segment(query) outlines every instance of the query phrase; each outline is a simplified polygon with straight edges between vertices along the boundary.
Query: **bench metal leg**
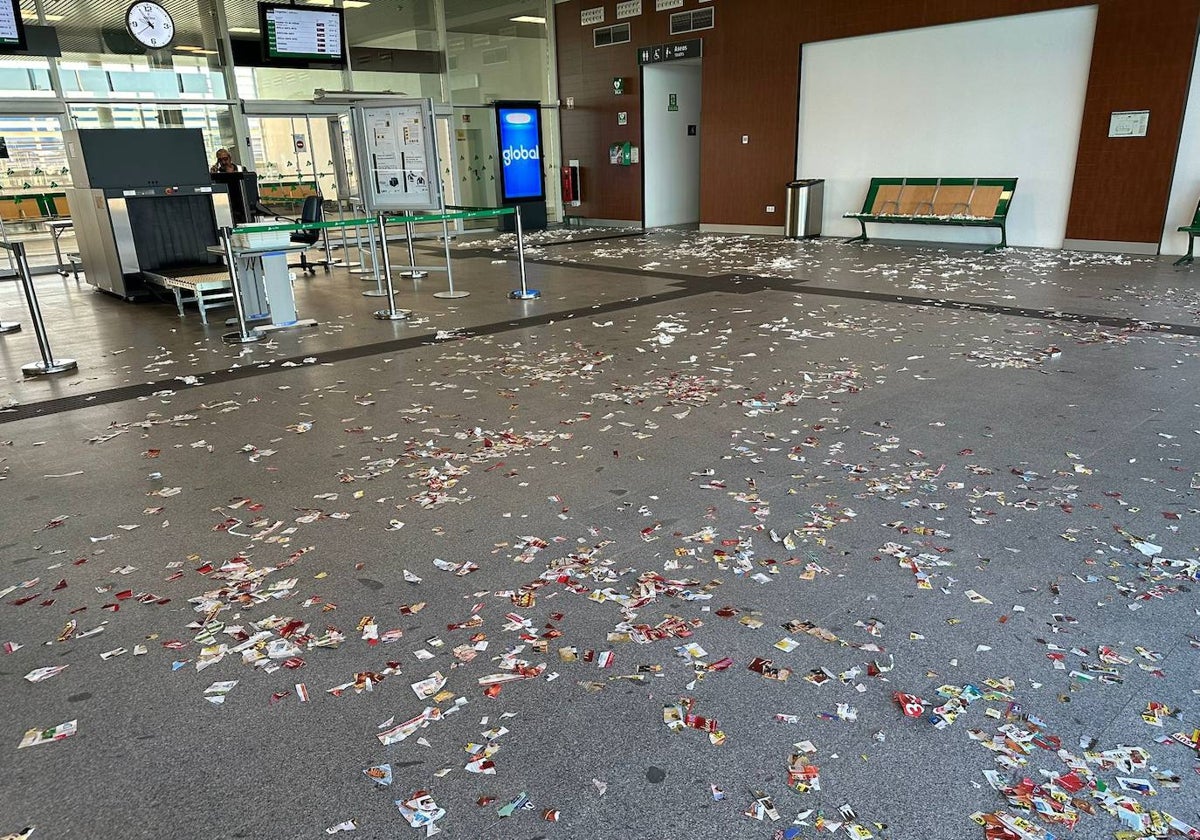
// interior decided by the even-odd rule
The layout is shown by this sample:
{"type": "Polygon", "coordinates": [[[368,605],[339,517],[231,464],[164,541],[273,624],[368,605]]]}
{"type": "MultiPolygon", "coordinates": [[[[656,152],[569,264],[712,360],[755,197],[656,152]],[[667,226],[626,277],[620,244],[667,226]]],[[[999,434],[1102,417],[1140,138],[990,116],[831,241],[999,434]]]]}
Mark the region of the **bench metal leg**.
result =
{"type": "Polygon", "coordinates": [[[1174,266],[1179,266],[1185,264],[1191,264],[1194,260],[1194,241],[1195,235],[1189,231],[1188,236],[1189,242],[1187,254],[1182,257],[1173,263],[1174,266]]]}
{"type": "Polygon", "coordinates": [[[865,223],[865,221],[858,219],[862,231],[861,235],[848,239],[844,240],[842,244],[846,244],[856,242],[867,242],[868,238],[865,223]]]}
{"type": "Polygon", "coordinates": [[[182,296],[179,288],[176,287],[172,289],[174,295],[178,313],[181,318],[186,316],[185,315],[182,296]]]}
{"type": "Polygon", "coordinates": [[[999,243],[986,249],[984,253],[986,254],[994,252],[1007,247],[1006,228],[1003,224],[1000,227],[1001,235],[1001,239],[999,243]]]}

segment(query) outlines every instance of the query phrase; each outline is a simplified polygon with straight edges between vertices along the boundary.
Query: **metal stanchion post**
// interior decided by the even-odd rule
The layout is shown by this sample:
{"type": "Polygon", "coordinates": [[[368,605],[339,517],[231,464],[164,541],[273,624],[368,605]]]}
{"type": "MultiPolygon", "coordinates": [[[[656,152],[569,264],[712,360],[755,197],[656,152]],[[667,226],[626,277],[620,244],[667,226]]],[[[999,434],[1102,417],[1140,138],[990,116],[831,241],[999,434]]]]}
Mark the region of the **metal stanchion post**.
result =
{"type": "Polygon", "coordinates": [[[359,267],[350,269],[349,274],[362,276],[373,275],[372,279],[378,279],[378,268],[375,262],[373,231],[372,224],[367,224],[367,234],[372,264],[372,268],[365,267],[368,254],[364,251],[362,240],[362,229],[360,225],[355,228],[356,233],[359,267]]]}
{"type": "Polygon", "coordinates": [[[245,315],[245,309],[236,269],[236,259],[234,255],[232,240],[232,228],[224,227],[220,232],[231,283],[232,298],[234,302],[238,332],[233,332],[222,335],[223,340],[228,343],[253,343],[263,339],[263,334],[248,330],[245,315]]]}
{"type": "MultiPolygon", "coordinates": [[[[377,269],[375,273],[376,288],[363,291],[362,295],[368,297],[387,297],[391,300],[389,292],[384,290],[382,283],[383,278],[377,269]]],[[[387,252],[386,233],[381,236],[383,242],[384,274],[389,275],[389,289],[390,287],[390,259],[387,252]]],[[[372,263],[379,269],[374,257],[374,240],[372,237],[372,263]]],[[[386,230],[383,227],[383,213],[378,216],[382,231],[386,230]]],[[[371,237],[369,225],[367,234],[371,237]]],[[[394,310],[394,300],[390,304],[394,310]]]]}
{"type": "MultiPolygon", "coordinates": [[[[341,244],[342,250],[342,259],[336,263],[340,267],[351,268],[361,266],[361,262],[351,261],[349,258],[349,245],[344,224],[340,229],[341,244]]],[[[338,200],[338,212],[339,222],[345,222],[345,214],[343,200],[339,195],[338,200]]]]}
{"type": "Polygon", "coordinates": [[[386,279],[389,308],[385,310],[380,310],[373,313],[374,317],[381,320],[405,320],[412,315],[411,310],[397,310],[395,303],[394,290],[391,277],[391,267],[387,244],[386,225],[386,216],[385,212],[380,212],[378,218],[383,246],[382,250],[383,268],[383,273],[386,279]]]}
{"type": "MultiPolygon", "coordinates": [[[[407,279],[416,280],[422,279],[428,276],[428,272],[416,269],[416,260],[414,247],[415,225],[411,222],[405,222],[406,236],[406,240],[410,270],[401,272],[401,276],[407,279]]],[[[407,212],[406,215],[412,215],[407,212]]]]}
{"type": "Polygon", "coordinates": [[[519,273],[521,288],[510,292],[508,296],[510,299],[523,300],[530,300],[540,298],[540,290],[528,288],[527,281],[522,221],[520,206],[516,205],[514,209],[519,273]]]}
{"type": "Polygon", "coordinates": [[[442,218],[443,236],[448,283],[449,287],[448,291],[436,292],[432,295],[437,298],[450,299],[462,298],[468,296],[470,293],[466,291],[455,291],[453,281],[451,262],[451,255],[449,239],[449,231],[447,221],[442,218]]]}
{"type": "Polygon", "coordinates": [[[22,372],[25,377],[33,377],[68,372],[77,370],[78,364],[74,359],[55,359],[52,352],[37,297],[27,259],[24,243],[17,242],[9,246],[21,281],[42,359],[22,366],[22,372]]]}

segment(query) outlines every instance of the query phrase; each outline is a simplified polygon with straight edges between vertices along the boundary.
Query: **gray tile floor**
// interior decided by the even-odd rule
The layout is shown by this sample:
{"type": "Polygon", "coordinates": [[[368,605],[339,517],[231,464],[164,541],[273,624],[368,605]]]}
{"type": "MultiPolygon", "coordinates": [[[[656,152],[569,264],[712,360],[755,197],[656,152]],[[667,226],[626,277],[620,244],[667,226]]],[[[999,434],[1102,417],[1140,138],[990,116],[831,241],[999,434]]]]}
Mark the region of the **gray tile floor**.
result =
{"type": "MultiPolygon", "coordinates": [[[[1200,825],[1195,731],[1200,724],[1197,460],[1200,299],[1194,273],[1158,259],[1019,250],[985,256],[974,250],[674,233],[534,247],[529,277],[541,300],[507,301],[516,273],[499,236],[456,243],[455,283],[471,297],[440,301],[444,277],[396,284],[412,322],[376,322],[365,282],[339,271],[296,281],[298,308],[321,323],[248,348],[222,344],[223,328],[161,304],[128,305],[53,277],[37,281],[57,353],[80,359],[78,376],[23,382],[18,367],[37,355],[30,330],[0,340],[0,472],[6,536],[0,549],[0,714],[0,835],[34,825],[33,837],[314,838],[354,820],[354,838],[422,837],[399,809],[423,790],[446,812],[434,825],[448,837],[677,838],[984,838],[971,814],[1030,821],[1007,837],[1135,838],[1200,825]],[[23,733],[78,721],[73,737],[18,749],[23,733]],[[924,700],[921,716],[904,716],[896,691],[924,700]],[[779,819],[749,817],[759,796],[770,798],[779,819]],[[394,780],[385,787],[363,773],[386,762],[394,780]],[[63,665],[66,669],[35,683],[26,674],[63,665]],[[704,718],[669,725],[682,707],[704,718]]],[[[1,285],[0,317],[20,315],[17,288],[1,285]]]]}

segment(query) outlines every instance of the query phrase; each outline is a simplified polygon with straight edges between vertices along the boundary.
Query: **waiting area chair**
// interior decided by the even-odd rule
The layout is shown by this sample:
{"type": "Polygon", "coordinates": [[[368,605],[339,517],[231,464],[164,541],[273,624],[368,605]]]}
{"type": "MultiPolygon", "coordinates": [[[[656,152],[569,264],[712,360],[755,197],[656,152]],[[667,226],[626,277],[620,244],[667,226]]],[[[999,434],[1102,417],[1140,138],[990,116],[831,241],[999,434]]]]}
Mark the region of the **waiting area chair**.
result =
{"type": "MultiPolygon", "coordinates": [[[[305,197],[299,223],[314,223],[323,221],[322,197],[318,195],[305,197]]],[[[327,274],[329,270],[329,261],[325,259],[312,261],[307,259],[307,250],[300,252],[300,263],[289,264],[289,268],[298,268],[310,274],[314,274],[318,266],[322,266],[327,274]]],[[[318,228],[293,232],[290,237],[290,242],[314,246],[321,240],[321,232],[318,228]]]]}

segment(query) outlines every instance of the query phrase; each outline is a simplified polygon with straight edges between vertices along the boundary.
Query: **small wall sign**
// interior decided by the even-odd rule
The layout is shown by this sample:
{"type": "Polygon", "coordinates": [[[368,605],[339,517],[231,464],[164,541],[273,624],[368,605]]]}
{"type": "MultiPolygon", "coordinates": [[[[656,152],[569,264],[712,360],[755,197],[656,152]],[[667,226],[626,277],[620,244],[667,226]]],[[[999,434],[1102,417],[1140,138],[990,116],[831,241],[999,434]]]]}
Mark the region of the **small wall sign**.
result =
{"type": "Polygon", "coordinates": [[[1141,110],[1137,111],[1116,111],[1111,113],[1108,137],[1112,138],[1117,137],[1146,137],[1148,129],[1149,110],[1141,110]]]}

